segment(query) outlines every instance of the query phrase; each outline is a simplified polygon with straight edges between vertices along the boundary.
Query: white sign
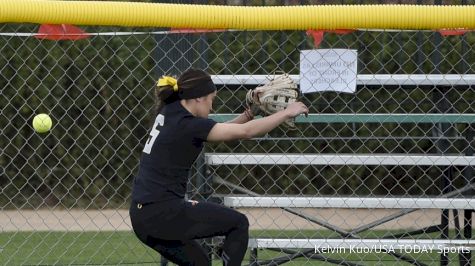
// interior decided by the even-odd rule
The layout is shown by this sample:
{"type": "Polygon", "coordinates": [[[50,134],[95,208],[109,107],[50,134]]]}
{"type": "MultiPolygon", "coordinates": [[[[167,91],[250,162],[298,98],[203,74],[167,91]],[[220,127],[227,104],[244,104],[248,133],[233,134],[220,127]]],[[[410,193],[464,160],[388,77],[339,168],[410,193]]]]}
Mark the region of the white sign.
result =
{"type": "Polygon", "coordinates": [[[325,91],[336,91],[340,92],[353,93],[356,91],[357,72],[357,50],[341,49],[317,49],[315,50],[302,50],[300,54],[300,88],[303,93],[307,93],[325,91]]]}

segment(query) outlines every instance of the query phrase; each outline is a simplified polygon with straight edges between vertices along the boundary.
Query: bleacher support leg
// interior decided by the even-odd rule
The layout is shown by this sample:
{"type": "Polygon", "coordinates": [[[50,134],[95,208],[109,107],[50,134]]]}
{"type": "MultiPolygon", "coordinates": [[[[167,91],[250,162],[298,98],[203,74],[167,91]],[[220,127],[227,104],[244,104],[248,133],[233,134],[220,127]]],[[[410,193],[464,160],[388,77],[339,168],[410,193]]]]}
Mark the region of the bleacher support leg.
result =
{"type": "MultiPolygon", "coordinates": [[[[464,219],[463,230],[463,234],[465,239],[471,239],[472,235],[472,210],[464,210],[464,216],[463,214],[464,219]]],[[[470,266],[471,264],[471,256],[472,252],[470,250],[466,253],[460,253],[459,255],[460,265],[463,266],[470,266]]]]}
{"type": "Polygon", "coordinates": [[[250,262],[249,265],[252,266],[256,266],[257,264],[258,256],[258,252],[257,248],[252,248],[250,251],[250,259],[249,257],[250,262]]]}
{"type": "MultiPolygon", "coordinates": [[[[448,239],[449,237],[449,229],[448,225],[449,219],[449,210],[442,210],[441,219],[441,225],[442,229],[441,234],[441,239],[448,239]]],[[[449,259],[447,254],[443,253],[441,253],[440,256],[440,265],[443,266],[448,265],[449,259]]]]}

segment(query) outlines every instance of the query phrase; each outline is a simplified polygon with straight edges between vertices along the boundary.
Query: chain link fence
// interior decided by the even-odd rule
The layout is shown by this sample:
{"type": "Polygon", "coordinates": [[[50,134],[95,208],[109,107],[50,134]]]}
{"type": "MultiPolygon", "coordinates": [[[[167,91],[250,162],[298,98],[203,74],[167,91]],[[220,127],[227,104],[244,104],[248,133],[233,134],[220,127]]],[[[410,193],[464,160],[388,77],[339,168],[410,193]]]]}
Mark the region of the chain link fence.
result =
{"type": "MultiPolygon", "coordinates": [[[[408,262],[431,265],[456,261],[468,262],[470,247],[441,254],[438,246],[429,251],[415,249],[429,246],[410,241],[403,249],[394,242],[394,253],[388,246],[363,244],[362,249],[332,249],[363,242],[347,242],[332,246],[327,239],[471,239],[473,132],[475,91],[473,86],[475,36],[472,32],[447,36],[435,31],[369,31],[327,32],[318,48],[354,49],[358,52],[357,90],[354,94],[331,92],[302,94],[301,100],[310,108],[310,118],[299,118],[295,132],[279,127],[265,136],[249,140],[207,144],[204,152],[195,165],[189,185],[189,198],[218,201],[236,207],[248,216],[251,226],[252,246],[245,260],[286,262],[292,265],[339,264],[348,265],[401,265],[408,262]],[[450,200],[442,207],[433,201],[420,210],[416,202],[407,206],[396,199],[448,198],[468,200],[459,204],[450,200]],[[370,199],[395,199],[389,203],[376,202],[372,208],[370,199]],[[279,239],[285,242],[262,243],[259,239],[279,239]],[[295,239],[313,240],[304,245],[296,243],[295,239]],[[336,199],[346,199],[341,206],[336,206],[336,199]],[[354,199],[364,199],[360,205],[354,203],[354,199]]],[[[244,112],[245,93],[276,73],[286,72],[298,79],[300,50],[316,49],[313,37],[304,32],[288,31],[232,31],[191,33],[152,29],[82,27],[89,36],[81,41],[37,39],[38,26],[6,24],[0,26],[0,127],[2,132],[0,140],[0,207],[0,265],[79,265],[158,264],[160,257],[139,243],[131,232],[128,211],[132,183],[152,120],[153,90],[157,78],[164,74],[176,75],[190,67],[202,68],[212,74],[218,89],[213,118],[244,112]],[[53,118],[53,129],[47,134],[36,134],[30,124],[37,113],[47,113],[53,118]]]]}

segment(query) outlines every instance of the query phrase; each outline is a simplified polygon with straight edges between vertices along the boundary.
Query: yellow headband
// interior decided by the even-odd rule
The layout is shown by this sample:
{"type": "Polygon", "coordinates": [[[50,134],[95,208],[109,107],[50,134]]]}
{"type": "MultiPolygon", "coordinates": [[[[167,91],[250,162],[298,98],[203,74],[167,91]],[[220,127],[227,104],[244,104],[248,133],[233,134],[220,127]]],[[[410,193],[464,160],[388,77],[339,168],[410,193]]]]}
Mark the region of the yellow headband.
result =
{"type": "Polygon", "coordinates": [[[177,80],[175,78],[168,76],[162,76],[162,78],[160,78],[158,82],[158,86],[168,86],[166,85],[172,86],[174,91],[178,91],[178,89],[177,80]]]}

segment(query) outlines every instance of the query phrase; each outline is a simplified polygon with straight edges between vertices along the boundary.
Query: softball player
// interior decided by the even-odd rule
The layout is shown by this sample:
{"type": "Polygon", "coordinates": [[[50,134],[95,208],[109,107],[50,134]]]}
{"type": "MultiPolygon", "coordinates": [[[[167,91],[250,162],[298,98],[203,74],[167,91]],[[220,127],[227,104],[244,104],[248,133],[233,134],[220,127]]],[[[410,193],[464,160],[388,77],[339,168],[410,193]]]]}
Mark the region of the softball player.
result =
{"type": "Polygon", "coordinates": [[[164,77],[159,80],[157,93],[158,111],[150,136],[144,147],[138,173],[134,181],[130,214],[131,221],[134,232],[141,241],[161,254],[170,261],[180,265],[211,265],[209,258],[196,239],[218,236],[225,236],[222,255],[224,265],[240,265],[246,252],[248,241],[248,220],[246,216],[230,208],[218,204],[185,200],[187,179],[191,166],[203,148],[203,143],[207,141],[224,141],[249,138],[267,133],[288,119],[309,111],[303,103],[297,102],[290,104],[285,110],[255,121],[249,109],[232,121],[225,123],[218,123],[208,118],[216,92],[216,88],[209,74],[201,70],[191,69],[182,74],[177,80],[170,77],[164,77]]]}

